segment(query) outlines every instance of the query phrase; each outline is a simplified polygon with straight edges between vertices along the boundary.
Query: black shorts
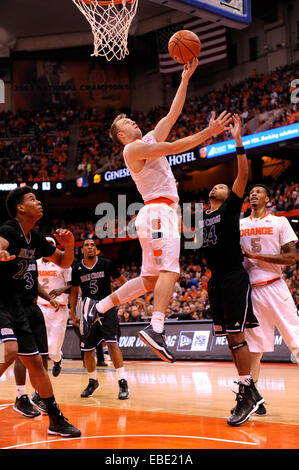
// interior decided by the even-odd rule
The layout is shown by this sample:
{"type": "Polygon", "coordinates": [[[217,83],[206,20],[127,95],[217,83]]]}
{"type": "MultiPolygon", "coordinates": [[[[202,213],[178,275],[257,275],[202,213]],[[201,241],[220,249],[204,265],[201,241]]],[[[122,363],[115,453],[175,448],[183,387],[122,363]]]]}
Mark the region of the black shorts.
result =
{"type": "Polygon", "coordinates": [[[48,354],[47,336],[45,324],[43,315],[39,307],[34,302],[27,303],[22,302],[18,299],[0,301],[0,339],[2,342],[11,341],[17,341],[18,345],[18,355],[29,355],[48,354]]]}
{"type": "Polygon", "coordinates": [[[82,351],[88,351],[96,348],[102,341],[108,342],[118,342],[119,336],[119,320],[116,308],[112,308],[100,317],[101,323],[97,321],[93,326],[91,330],[90,334],[86,340],[81,340],[80,346],[82,351]]]}
{"type": "Polygon", "coordinates": [[[208,293],[211,310],[211,316],[213,320],[214,336],[222,336],[231,333],[243,332],[245,328],[250,328],[259,326],[258,321],[253,312],[251,297],[251,288],[248,273],[243,269],[239,269],[222,275],[213,275],[208,284],[208,293]]]}

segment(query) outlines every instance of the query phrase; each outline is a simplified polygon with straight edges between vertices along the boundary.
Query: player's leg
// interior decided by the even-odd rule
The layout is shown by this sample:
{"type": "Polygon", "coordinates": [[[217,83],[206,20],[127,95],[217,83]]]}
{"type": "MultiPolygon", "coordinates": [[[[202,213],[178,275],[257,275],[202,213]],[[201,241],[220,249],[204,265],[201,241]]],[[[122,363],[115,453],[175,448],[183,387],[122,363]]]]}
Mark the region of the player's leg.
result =
{"type": "Polygon", "coordinates": [[[17,396],[13,407],[14,411],[21,413],[24,417],[33,418],[40,415],[42,413],[34,407],[30,401],[26,391],[26,376],[27,372],[25,367],[21,360],[17,357],[14,364],[14,374],[16,386],[17,396]]]}
{"type": "Polygon", "coordinates": [[[14,361],[16,359],[18,351],[18,347],[17,342],[16,340],[12,340],[10,341],[0,342],[0,353],[1,351],[0,360],[0,377],[14,361]]]}
{"type": "Polygon", "coordinates": [[[90,334],[87,339],[83,340],[81,337],[81,350],[84,355],[84,364],[87,372],[88,378],[88,384],[81,394],[81,398],[87,398],[92,396],[96,390],[100,388],[99,382],[97,378],[96,361],[96,355],[95,353],[97,344],[101,341],[101,332],[99,323],[97,322],[92,326],[90,334]]]}
{"type": "Polygon", "coordinates": [[[116,309],[114,308],[107,312],[101,319],[101,324],[100,328],[102,337],[108,347],[111,359],[116,371],[116,377],[119,386],[119,390],[118,399],[129,399],[129,394],[128,383],[124,366],[123,357],[118,342],[120,334],[119,320],[116,309]]]}
{"type": "Polygon", "coordinates": [[[251,415],[257,410],[259,406],[264,400],[262,396],[258,393],[251,376],[251,365],[249,348],[245,339],[244,330],[246,326],[251,327],[259,324],[253,313],[251,298],[251,291],[248,274],[245,270],[240,269],[219,277],[218,282],[218,292],[223,310],[223,314],[225,330],[228,334],[228,342],[234,363],[238,372],[238,381],[239,389],[236,398],[237,403],[233,411],[233,413],[227,421],[230,426],[238,426],[248,420],[251,415]]]}

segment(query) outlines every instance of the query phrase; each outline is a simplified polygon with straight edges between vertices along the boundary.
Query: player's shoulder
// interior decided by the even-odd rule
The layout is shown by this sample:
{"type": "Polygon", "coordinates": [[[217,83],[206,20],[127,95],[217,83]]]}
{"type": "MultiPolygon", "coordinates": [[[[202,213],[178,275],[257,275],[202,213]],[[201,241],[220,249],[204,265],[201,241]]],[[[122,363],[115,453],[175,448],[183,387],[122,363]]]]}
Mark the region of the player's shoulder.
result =
{"type": "Polygon", "coordinates": [[[244,225],[242,226],[246,225],[251,222],[251,220],[250,216],[246,217],[245,217],[241,219],[240,220],[240,224],[241,226],[244,225]]]}
{"type": "Polygon", "coordinates": [[[151,131],[149,132],[142,137],[142,141],[146,143],[155,143],[157,142],[155,137],[153,133],[155,131],[151,131]]]}
{"type": "Polygon", "coordinates": [[[71,272],[76,272],[83,269],[84,268],[81,261],[74,263],[74,264],[70,269],[73,271],[71,272]]]}

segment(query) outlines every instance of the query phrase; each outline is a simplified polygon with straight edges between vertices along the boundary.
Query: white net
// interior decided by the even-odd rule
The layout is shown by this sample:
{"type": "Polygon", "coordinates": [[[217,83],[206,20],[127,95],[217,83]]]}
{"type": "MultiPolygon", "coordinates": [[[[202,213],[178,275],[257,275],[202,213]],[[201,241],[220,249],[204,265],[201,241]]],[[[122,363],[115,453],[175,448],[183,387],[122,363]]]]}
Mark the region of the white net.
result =
{"type": "Polygon", "coordinates": [[[115,58],[119,60],[124,58],[129,53],[127,45],[129,28],[137,10],[138,0],[113,0],[109,1],[85,0],[72,0],[84,15],[90,24],[94,39],[94,49],[93,56],[103,56],[109,61],[115,58]]]}

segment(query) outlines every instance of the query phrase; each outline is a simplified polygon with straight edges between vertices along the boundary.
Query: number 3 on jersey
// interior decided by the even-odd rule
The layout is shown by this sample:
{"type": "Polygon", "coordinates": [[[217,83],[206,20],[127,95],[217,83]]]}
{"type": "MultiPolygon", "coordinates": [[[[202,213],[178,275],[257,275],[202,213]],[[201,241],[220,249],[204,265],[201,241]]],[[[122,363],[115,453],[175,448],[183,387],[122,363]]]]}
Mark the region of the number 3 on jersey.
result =
{"type": "Polygon", "coordinates": [[[207,247],[211,242],[214,246],[217,242],[217,237],[215,229],[215,225],[213,225],[209,228],[211,229],[203,228],[203,243],[202,248],[207,247]]]}

